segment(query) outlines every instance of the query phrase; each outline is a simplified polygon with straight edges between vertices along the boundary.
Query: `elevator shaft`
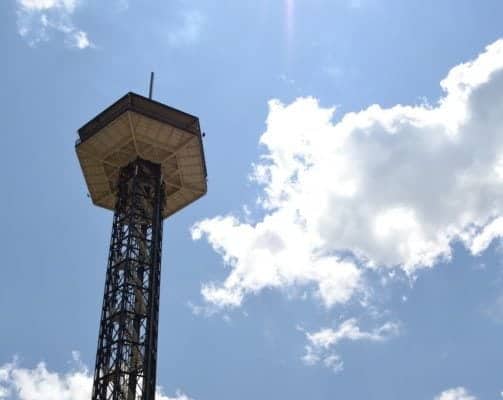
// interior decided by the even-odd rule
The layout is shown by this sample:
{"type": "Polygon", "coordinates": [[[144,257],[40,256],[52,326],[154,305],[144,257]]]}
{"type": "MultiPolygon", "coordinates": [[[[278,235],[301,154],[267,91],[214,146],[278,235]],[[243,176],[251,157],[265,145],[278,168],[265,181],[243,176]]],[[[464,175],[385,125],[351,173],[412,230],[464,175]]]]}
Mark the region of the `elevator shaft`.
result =
{"type": "Polygon", "coordinates": [[[98,345],[92,396],[92,400],[154,400],[155,396],[161,260],[163,187],[160,165],[138,158],[120,170],[117,191],[118,195],[114,215],[99,333],[98,345]]]}

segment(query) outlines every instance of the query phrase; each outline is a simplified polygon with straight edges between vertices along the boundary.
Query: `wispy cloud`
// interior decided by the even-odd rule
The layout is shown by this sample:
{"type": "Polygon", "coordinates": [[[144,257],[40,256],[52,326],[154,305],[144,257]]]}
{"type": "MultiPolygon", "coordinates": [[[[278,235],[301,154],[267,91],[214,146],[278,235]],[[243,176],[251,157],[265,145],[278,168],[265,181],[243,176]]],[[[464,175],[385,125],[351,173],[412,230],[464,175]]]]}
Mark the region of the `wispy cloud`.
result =
{"type": "Polygon", "coordinates": [[[393,322],[388,322],[370,331],[362,331],[358,325],[357,320],[353,318],[345,321],[340,324],[337,329],[325,328],[313,333],[306,333],[307,343],[305,347],[306,352],[302,359],[308,365],[315,365],[320,363],[337,373],[343,370],[343,360],[337,353],[337,345],[344,341],[361,341],[382,342],[398,335],[400,330],[398,324],[393,322]]]}
{"type": "Polygon", "coordinates": [[[162,394],[158,392],[156,395],[156,398],[160,400],[194,400],[180,390],[177,390],[175,396],[173,397],[162,395],[162,394]]]}
{"type": "Polygon", "coordinates": [[[494,322],[499,324],[503,324],[503,294],[500,294],[488,305],[482,309],[483,314],[484,314],[494,322]]]}
{"type": "Polygon", "coordinates": [[[19,34],[32,46],[34,46],[41,42],[48,41],[54,34],[58,34],[62,35],[66,44],[70,47],[81,49],[92,47],[93,45],[86,32],[77,28],[73,22],[73,15],[76,9],[79,4],[79,0],[17,0],[17,22],[19,34]]]}
{"type": "Polygon", "coordinates": [[[168,42],[170,46],[175,47],[190,45],[197,43],[201,37],[206,20],[205,16],[199,10],[186,10],[181,13],[175,25],[168,33],[168,42]]]}

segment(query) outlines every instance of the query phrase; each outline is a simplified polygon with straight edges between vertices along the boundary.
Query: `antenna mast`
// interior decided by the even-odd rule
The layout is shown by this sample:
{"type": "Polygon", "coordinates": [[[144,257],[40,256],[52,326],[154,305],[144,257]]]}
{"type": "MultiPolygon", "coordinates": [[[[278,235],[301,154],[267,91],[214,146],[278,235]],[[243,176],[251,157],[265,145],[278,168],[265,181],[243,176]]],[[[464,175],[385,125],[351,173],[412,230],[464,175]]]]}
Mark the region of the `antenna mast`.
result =
{"type": "Polygon", "coordinates": [[[151,72],[150,78],[149,93],[149,99],[152,99],[153,91],[154,76],[154,72],[151,72]]]}

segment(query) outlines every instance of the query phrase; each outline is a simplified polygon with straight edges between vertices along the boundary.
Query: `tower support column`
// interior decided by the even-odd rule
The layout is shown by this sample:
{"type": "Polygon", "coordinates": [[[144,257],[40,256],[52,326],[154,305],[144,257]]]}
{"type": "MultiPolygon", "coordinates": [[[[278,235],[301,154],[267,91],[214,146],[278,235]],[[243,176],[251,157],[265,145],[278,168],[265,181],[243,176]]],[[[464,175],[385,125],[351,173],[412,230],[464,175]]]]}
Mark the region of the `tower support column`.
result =
{"type": "Polygon", "coordinates": [[[162,233],[163,197],[164,190],[160,165],[138,158],[120,170],[117,182],[117,199],[113,222],[99,334],[92,398],[94,400],[155,400],[160,279],[162,233]]]}

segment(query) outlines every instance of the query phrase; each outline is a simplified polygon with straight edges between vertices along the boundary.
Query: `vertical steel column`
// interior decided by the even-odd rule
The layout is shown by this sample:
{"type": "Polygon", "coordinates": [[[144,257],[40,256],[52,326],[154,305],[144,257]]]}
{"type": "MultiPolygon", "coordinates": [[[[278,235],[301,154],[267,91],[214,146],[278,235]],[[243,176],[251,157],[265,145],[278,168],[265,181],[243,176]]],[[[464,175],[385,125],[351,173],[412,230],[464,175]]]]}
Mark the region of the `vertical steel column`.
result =
{"type": "Polygon", "coordinates": [[[92,398],[94,400],[155,400],[155,394],[161,255],[163,190],[160,165],[138,159],[121,169],[118,185],[118,198],[114,216],[99,335],[92,398]]]}

